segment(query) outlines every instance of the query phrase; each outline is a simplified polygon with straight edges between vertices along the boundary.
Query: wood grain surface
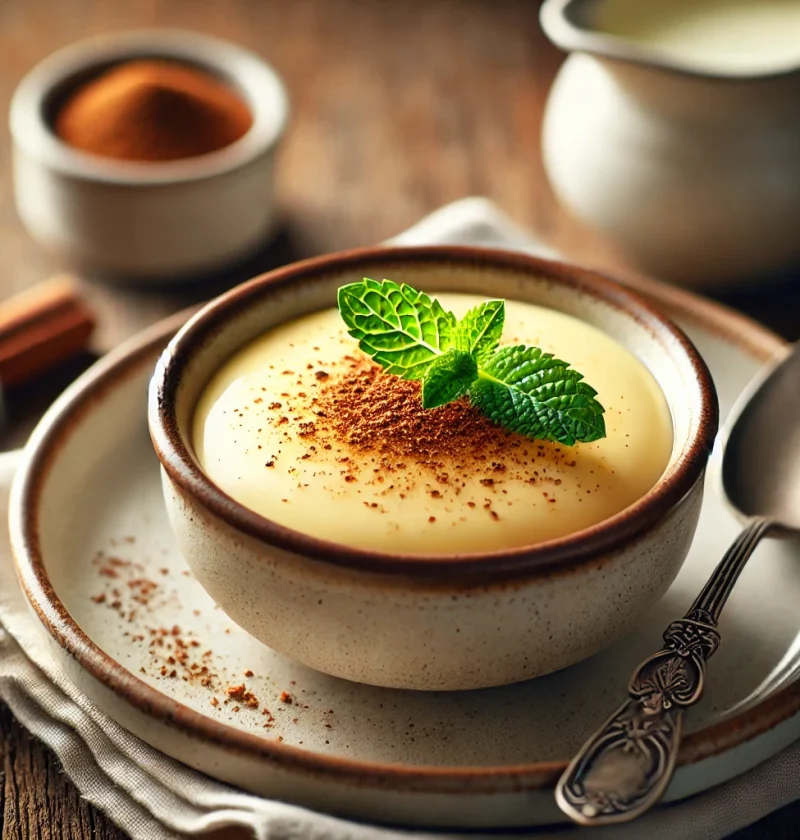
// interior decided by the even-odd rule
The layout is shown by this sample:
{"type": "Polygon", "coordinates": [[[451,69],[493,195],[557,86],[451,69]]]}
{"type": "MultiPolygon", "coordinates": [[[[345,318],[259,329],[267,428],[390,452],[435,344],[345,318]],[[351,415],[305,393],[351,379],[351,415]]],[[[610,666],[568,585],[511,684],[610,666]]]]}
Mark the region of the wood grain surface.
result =
{"type": "MultiPolygon", "coordinates": [[[[292,102],[291,126],[279,155],[278,193],[283,221],[279,237],[247,263],[180,288],[109,288],[96,278],[83,278],[83,291],[100,316],[93,350],[99,354],[171,311],[204,299],[245,278],[298,257],[375,243],[400,231],[442,204],[469,195],[486,195],[545,240],[577,258],[616,269],[624,264],[614,250],[558,209],[541,170],[539,137],[542,113],[549,85],[563,57],[544,40],[537,23],[538,4],[529,0],[83,0],[0,0],[0,111],[5,112],[15,86],[24,73],[53,50],[83,37],[131,27],[169,26],[201,30],[240,43],[267,57],[284,77],[292,102]]],[[[109,820],[82,800],[49,752],[33,741],[3,708],[0,725],[2,839],[115,840],[124,837],[109,820]]],[[[10,169],[10,144],[5,134],[0,140],[0,297],[21,290],[67,268],[32,242],[15,216],[10,169]]],[[[49,401],[94,357],[89,353],[39,381],[7,395],[8,424],[3,446],[18,444],[49,401]]],[[[800,337],[800,284],[788,281],[770,289],[727,295],[727,302],[755,315],[792,340],[800,337]]],[[[735,836],[739,840],[800,838],[800,808],[792,805],[735,836]]]]}

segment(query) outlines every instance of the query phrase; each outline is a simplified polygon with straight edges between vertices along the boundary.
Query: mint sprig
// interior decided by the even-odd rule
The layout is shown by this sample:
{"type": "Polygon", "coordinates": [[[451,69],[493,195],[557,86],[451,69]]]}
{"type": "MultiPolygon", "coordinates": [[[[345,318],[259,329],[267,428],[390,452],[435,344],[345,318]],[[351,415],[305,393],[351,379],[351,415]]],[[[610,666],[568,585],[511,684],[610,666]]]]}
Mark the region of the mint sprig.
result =
{"type": "Polygon", "coordinates": [[[405,284],[367,279],[341,287],[338,292],[338,308],[351,336],[358,340],[360,348],[390,373],[411,380],[422,380],[422,403],[425,408],[438,407],[468,394],[473,404],[500,426],[533,439],[547,440],[568,445],[605,438],[604,407],[595,399],[597,392],[583,381],[583,375],[539,348],[522,345],[499,347],[505,313],[503,300],[490,300],[470,309],[460,322],[436,300],[405,284]]]}

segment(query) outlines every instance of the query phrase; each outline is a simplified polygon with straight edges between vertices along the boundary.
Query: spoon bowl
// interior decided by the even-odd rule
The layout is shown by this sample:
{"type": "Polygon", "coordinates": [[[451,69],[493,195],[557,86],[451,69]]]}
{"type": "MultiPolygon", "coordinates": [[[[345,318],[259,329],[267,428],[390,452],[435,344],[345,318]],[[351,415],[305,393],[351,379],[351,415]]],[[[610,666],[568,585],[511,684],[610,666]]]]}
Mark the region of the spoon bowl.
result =
{"type": "Polygon", "coordinates": [[[724,451],[721,472],[724,495],[740,515],[746,518],[762,517],[768,519],[775,533],[800,531],[800,414],[800,345],[796,345],[791,353],[773,365],[767,366],[745,392],[733,410],[722,439],[724,451]]]}

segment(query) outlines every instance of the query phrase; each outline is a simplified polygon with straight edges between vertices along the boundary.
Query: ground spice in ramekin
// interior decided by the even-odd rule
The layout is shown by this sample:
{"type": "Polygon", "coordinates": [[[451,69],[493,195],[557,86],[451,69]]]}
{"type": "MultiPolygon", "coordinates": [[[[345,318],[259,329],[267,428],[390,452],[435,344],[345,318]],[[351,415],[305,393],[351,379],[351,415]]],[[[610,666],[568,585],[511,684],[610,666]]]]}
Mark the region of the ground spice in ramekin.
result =
{"type": "Polygon", "coordinates": [[[67,100],[55,116],[54,129],[61,139],[80,150],[104,157],[132,161],[170,161],[198,156],[224,148],[242,137],[252,125],[252,115],[243,100],[226,85],[208,73],[189,66],[167,61],[137,60],[116,66],[77,89],[67,100]]]}

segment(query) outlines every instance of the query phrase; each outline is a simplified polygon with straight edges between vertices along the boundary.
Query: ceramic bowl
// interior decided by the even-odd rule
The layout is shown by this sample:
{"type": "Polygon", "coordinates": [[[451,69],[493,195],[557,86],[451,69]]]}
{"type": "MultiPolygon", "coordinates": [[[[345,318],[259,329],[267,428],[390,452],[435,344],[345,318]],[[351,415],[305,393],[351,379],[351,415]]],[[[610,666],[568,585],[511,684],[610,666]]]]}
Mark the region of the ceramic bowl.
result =
{"type": "Polygon", "coordinates": [[[381,686],[433,690],[471,689],[515,682],[557,670],[592,655],[628,629],[665,592],[685,559],[698,521],[706,462],[718,427],[716,394],[707,369],[686,336],[644,301],[598,274],[565,265],[500,251],[452,247],[368,249],[320,258],[269,273],[223,295],[194,316],[170,343],[157,365],[149,396],[149,428],[162,468],[164,493],[170,521],[188,563],[211,597],[233,620],[268,646],[313,668],[343,678],[381,686]],[[673,452],[663,476],[642,499],[605,521],[567,537],[519,549],[469,555],[403,555],[362,550],[317,539],[289,529],[248,510],[216,487],[199,466],[192,449],[191,422],[198,398],[209,379],[234,352],[266,330],[307,313],[330,307],[339,286],[359,276],[398,277],[416,287],[433,291],[459,291],[530,302],[559,310],[591,323],[616,338],[650,368],[667,398],[674,426],[673,452]]]}
{"type": "Polygon", "coordinates": [[[54,53],[29,72],[14,93],[10,112],[15,200],[20,217],[32,236],[66,260],[107,279],[187,277],[222,266],[257,249],[273,231],[276,221],[273,180],[275,150],[287,120],[288,106],[285,90],[276,73],[259,57],[235,45],[194,33],[172,30],[140,31],[110,34],[80,42],[54,53]],[[75,87],[115,64],[138,58],[170,59],[199,67],[229,83],[247,101],[253,116],[253,125],[240,140],[216,152],[184,160],[156,163],[119,161],[86,154],[61,141],[51,128],[52,118],[65,96],[75,87]]]}

